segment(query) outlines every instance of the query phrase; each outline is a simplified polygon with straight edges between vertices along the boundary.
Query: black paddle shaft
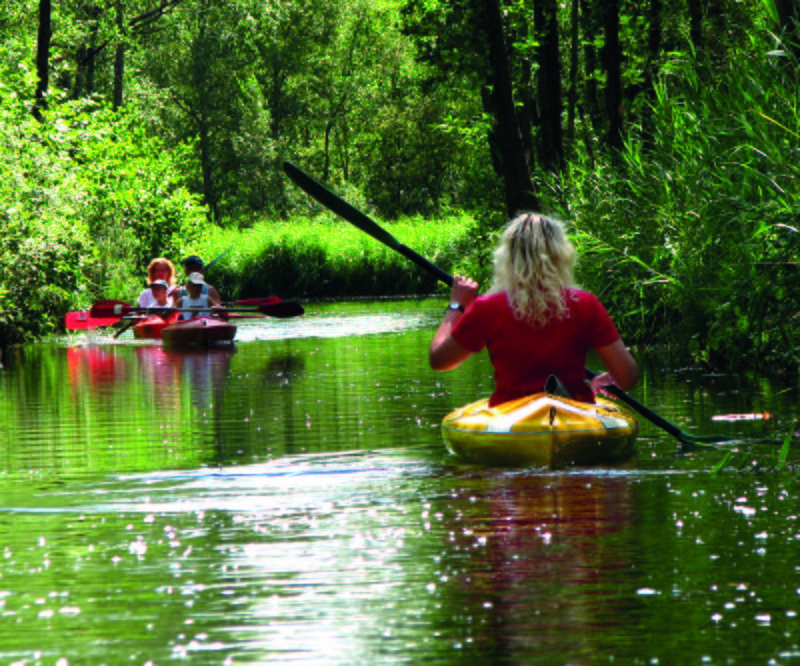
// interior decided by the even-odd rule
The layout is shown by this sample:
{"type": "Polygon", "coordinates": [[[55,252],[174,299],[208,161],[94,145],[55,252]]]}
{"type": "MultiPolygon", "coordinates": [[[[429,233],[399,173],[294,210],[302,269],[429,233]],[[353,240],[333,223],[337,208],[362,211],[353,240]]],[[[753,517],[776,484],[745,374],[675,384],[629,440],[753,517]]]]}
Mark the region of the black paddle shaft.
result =
{"type": "MultiPolygon", "coordinates": [[[[603,387],[605,391],[611,394],[647,418],[656,425],[660,427],[673,436],[681,441],[685,441],[685,433],[672,424],[666,421],[654,412],[634,399],[621,389],[615,385],[611,384],[603,387]]],[[[593,379],[598,374],[585,367],[585,372],[588,379],[593,379]]]]}
{"type": "Polygon", "coordinates": [[[313,198],[326,207],[380,242],[401,254],[419,266],[433,275],[447,286],[452,287],[454,280],[451,276],[411,249],[401,243],[397,239],[366,215],[355,208],[289,162],[284,162],[284,170],[292,181],[313,198]]]}

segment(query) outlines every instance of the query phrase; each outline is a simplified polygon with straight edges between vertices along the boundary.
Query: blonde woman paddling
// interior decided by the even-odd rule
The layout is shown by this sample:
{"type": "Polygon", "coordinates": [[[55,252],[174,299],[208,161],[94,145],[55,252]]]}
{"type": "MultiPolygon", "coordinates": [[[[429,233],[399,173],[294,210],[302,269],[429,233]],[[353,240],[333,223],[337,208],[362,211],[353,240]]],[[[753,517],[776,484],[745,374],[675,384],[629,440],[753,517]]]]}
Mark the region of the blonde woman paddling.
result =
{"type": "Polygon", "coordinates": [[[452,288],[450,305],[430,347],[429,360],[434,370],[453,370],[475,353],[487,348],[495,371],[496,388],[489,402],[490,406],[543,391],[549,377],[555,376],[574,399],[592,403],[602,387],[613,383],[625,391],[636,384],[639,374],[637,364],[624,345],[609,315],[595,296],[574,286],[573,271],[576,255],[561,223],[539,214],[522,213],[507,225],[495,254],[493,286],[488,294],[478,297],[476,281],[456,275],[452,288]],[[607,370],[587,384],[584,367],[588,350],[597,351],[607,370]]]}

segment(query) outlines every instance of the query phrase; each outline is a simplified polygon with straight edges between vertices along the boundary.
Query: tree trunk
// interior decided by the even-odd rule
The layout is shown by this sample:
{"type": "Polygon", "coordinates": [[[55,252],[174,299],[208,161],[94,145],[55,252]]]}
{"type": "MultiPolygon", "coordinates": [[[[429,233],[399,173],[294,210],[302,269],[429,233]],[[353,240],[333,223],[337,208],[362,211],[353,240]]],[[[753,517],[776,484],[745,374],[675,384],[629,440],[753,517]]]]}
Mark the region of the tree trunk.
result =
{"type": "Polygon", "coordinates": [[[605,102],[606,113],[609,125],[606,143],[613,150],[621,150],[623,146],[623,122],[621,67],[621,59],[622,55],[619,40],[619,0],[603,0],[603,23],[605,42],[602,51],[603,64],[606,75],[605,102]]]}
{"type": "MultiPolygon", "coordinates": [[[[519,103],[515,105],[517,122],[519,127],[520,138],[522,142],[525,161],[528,165],[534,164],[536,160],[534,141],[535,128],[539,126],[539,114],[536,97],[536,89],[533,71],[533,60],[527,56],[515,59],[521,61],[518,66],[520,70],[515,90],[519,103]]],[[[529,40],[527,25],[521,27],[520,33],[509,35],[514,44],[518,42],[525,43],[529,40]]]]}
{"type": "Polygon", "coordinates": [[[76,69],[75,82],[72,95],[72,99],[79,99],[83,96],[85,83],[85,78],[87,54],[87,49],[85,44],[81,44],[76,53],[76,69]]]}
{"type": "Polygon", "coordinates": [[[330,170],[330,139],[331,133],[334,127],[334,122],[330,117],[326,124],[324,135],[324,165],[322,173],[322,182],[328,182],[330,170]]]}
{"type": "Polygon", "coordinates": [[[37,40],[37,50],[36,61],[38,80],[37,88],[35,92],[35,103],[30,111],[39,122],[43,122],[42,109],[47,109],[47,95],[49,87],[49,62],[50,40],[52,35],[51,22],[51,0],[40,0],[39,7],[39,22],[37,40]]]}
{"type": "Polygon", "coordinates": [[[343,122],[338,129],[340,150],[339,148],[340,165],[345,183],[350,179],[349,168],[349,130],[347,122],[343,122]]]}
{"type": "Polygon", "coordinates": [[[703,8],[702,4],[702,0],[687,0],[687,5],[689,10],[690,20],[690,39],[695,51],[695,55],[700,55],[704,47],[702,27],[703,8]]]}
{"type": "Polygon", "coordinates": [[[219,222],[218,207],[216,198],[213,168],[213,164],[210,134],[210,124],[206,115],[202,112],[199,121],[199,140],[201,155],[201,165],[203,181],[204,199],[209,211],[209,215],[210,221],[219,222]]]}
{"type": "Polygon", "coordinates": [[[588,0],[579,0],[581,12],[581,30],[583,35],[584,49],[585,79],[583,99],[593,130],[597,133],[601,132],[602,122],[602,114],[600,110],[597,79],[596,73],[598,68],[597,55],[594,43],[597,22],[588,0]]]}
{"type": "Polygon", "coordinates": [[[494,165],[504,182],[506,207],[512,217],[518,210],[539,208],[538,199],[534,193],[531,178],[525,158],[514,102],[509,60],[504,37],[504,29],[499,0],[485,0],[482,12],[476,16],[482,25],[476,27],[484,31],[489,46],[490,80],[483,94],[484,104],[490,104],[494,122],[489,138],[490,148],[494,153],[494,165]]]}
{"type": "Polygon", "coordinates": [[[579,0],[572,0],[571,15],[570,56],[569,85],[567,100],[567,148],[568,160],[574,153],[577,93],[578,56],[579,50],[579,0]]]}
{"type": "Polygon", "coordinates": [[[563,143],[562,116],[563,110],[557,12],[558,8],[556,0],[538,0],[534,4],[534,21],[540,46],[538,50],[537,94],[539,113],[539,159],[544,170],[557,173],[561,171],[563,156],[563,143]]]}
{"type": "Polygon", "coordinates": [[[117,7],[116,21],[120,40],[116,47],[115,53],[114,72],[113,95],[113,108],[116,112],[123,105],[124,66],[125,68],[125,44],[123,40],[125,32],[124,17],[124,8],[122,0],[118,0],[117,7]]]}
{"type": "Polygon", "coordinates": [[[95,14],[95,19],[92,23],[90,34],[90,44],[87,50],[86,73],[86,78],[85,91],[88,96],[95,92],[95,78],[97,61],[97,57],[102,47],[98,50],[97,43],[97,37],[99,29],[98,22],[95,14]]]}
{"type": "Polygon", "coordinates": [[[213,78],[210,73],[212,50],[207,34],[207,10],[209,5],[207,0],[200,0],[201,10],[199,14],[198,31],[193,47],[192,79],[198,97],[195,115],[199,139],[204,201],[208,208],[208,218],[215,223],[219,221],[218,196],[216,190],[211,131],[214,121],[210,108],[214,101],[213,78]]]}
{"type": "Polygon", "coordinates": [[[648,12],[649,16],[648,35],[648,52],[644,75],[644,91],[650,103],[643,111],[642,126],[642,140],[646,149],[654,146],[654,127],[652,109],[656,101],[655,85],[659,72],[659,59],[661,50],[662,28],[661,18],[662,6],[661,0],[650,0],[648,12]]]}

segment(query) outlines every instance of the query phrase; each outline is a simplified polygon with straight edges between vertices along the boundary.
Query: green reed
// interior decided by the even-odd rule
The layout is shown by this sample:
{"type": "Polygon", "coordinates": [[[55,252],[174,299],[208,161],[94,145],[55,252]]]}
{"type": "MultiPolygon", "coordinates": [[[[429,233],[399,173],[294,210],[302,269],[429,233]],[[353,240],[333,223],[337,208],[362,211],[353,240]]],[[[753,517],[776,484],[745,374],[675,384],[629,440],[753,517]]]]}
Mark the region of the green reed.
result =
{"type": "MultiPolygon", "coordinates": [[[[216,285],[227,300],[276,294],[284,298],[347,298],[429,294],[441,291],[442,285],[406,259],[340,219],[328,214],[309,218],[258,222],[250,229],[211,229],[184,248],[184,254],[198,254],[208,261],[234,246],[208,273],[208,281],[216,285]]],[[[419,218],[380,223],[397,239],[448,272],[455,270],[464,259],[470,246],[470,233],[474,223],[467,215],[456,215],[446,220],[426,220],[419,218]]]]}
{"type": "Polygon", "coordinates": [[[787,474],[796,475],[800,467],[800,460],[789,458],[792,451],[792,445],[796,438],[797,422],[789,422],[789,429],[784,435],[777,434],[771,439],[766,441],[742,442],[733,450],[718,449],[723,454],[708,473],[712,476],[718,476],[723,473],[734,472],[742,474],[769,474],[776,475],[787,474]]]}
{"type": "Polygon", "coordinates": [[[796,366],[798,355],[792,318],[800,309],[800,282],[797,275],[797,258],[800,251],[800,137],[794,129],[799,125],[796,63],[790,62],[790,56],[754,39],[748,53],[742,53],[734,70],[712,77],[702,63],[678,58],[666,65],[650,114],[655,131],[652,142],[637,140],[635,126],[625,150],[616,163],[578,165],[569,173],[570,215],[574,223],[574,236],[580,252],[579,275],[586,286],[600,295],[628,341],[643,344],[673,344],[688,352],[695,360],[714,366],[769,363],[796,366]]]}

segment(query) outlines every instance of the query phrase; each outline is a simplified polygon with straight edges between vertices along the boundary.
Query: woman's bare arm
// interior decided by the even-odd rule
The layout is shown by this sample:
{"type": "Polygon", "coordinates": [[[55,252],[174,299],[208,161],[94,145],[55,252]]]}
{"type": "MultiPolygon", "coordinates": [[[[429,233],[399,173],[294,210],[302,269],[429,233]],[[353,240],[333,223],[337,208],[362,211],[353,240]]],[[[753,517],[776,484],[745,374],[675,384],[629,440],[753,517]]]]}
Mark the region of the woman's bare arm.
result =
{"type": "Polygon", "coordinates": [[[597,376],[592,381],[592,387],[595,393],[598,393],[601,387],[612,383],[624,390],[630,389],[637,383],[639,376],[639,369],[635,360],[623,343],[620,339],[609,345],[596,349],[608,372],[597,376]]]}
{"type": "MultiPolygon", "coordinates": [[[[461,311],[448,309],[442,322],[434,337],[429,350],[429,358],[430,366],[435,370],[450,370],[457,367],[471,356],[472,352],[466,349],[453,339],[451,333],[456,323],[462,315],[461,311]]],[[[476,298],[478,284],[470,278],[455,276],[451,292],[451,302],[458,303],[466,310],[476,298]]]]}
{"type": "Polygon", "coordinates": [[[470,357],[473,353],[463,347],[451,337],[451,332],[457,320],[462,316],[459,311],[448,310],[431,344],[429,351],[429,361],[432,369],[442,371],[454,369],[470,357]]]}

